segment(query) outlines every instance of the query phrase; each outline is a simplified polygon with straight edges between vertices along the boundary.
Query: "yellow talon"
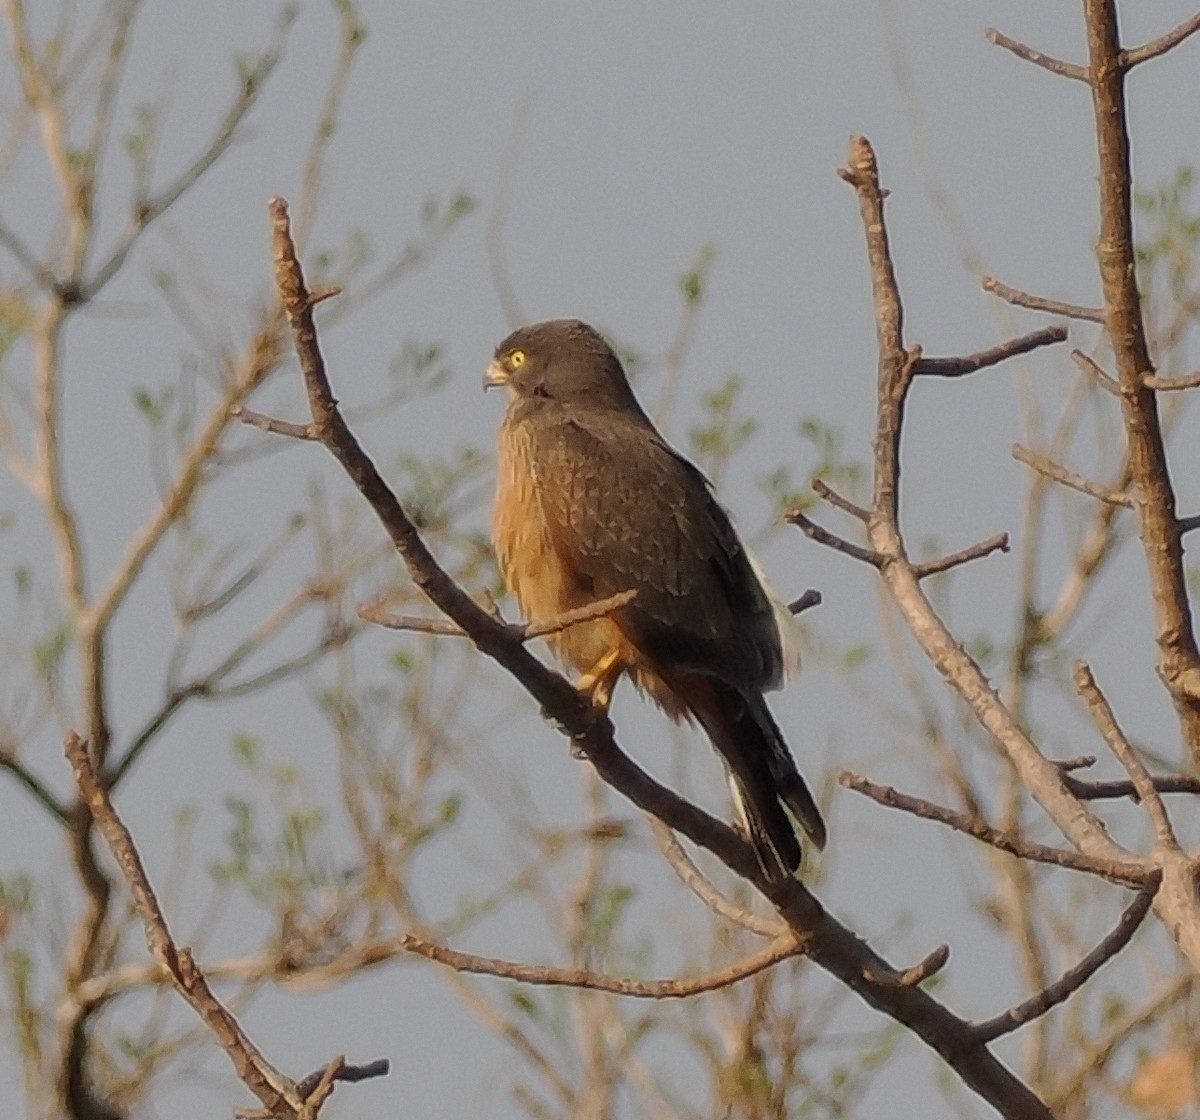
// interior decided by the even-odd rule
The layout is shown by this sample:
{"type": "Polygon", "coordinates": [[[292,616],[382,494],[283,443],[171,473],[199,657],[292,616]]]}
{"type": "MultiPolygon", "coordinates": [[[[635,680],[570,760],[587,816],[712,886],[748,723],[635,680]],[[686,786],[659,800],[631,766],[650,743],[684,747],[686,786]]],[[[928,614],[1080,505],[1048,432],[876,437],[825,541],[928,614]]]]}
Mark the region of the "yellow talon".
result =
{"type": "Polygon", "coordinates": [[[579,678],[576,686],[579,692],[587,697],[593,706],[603,711],[607,711],[611,701],[613,689],[623,670],[618,662],[619,652],[615,649],[610,651],[597,661],[591,670],[579,678]]]}

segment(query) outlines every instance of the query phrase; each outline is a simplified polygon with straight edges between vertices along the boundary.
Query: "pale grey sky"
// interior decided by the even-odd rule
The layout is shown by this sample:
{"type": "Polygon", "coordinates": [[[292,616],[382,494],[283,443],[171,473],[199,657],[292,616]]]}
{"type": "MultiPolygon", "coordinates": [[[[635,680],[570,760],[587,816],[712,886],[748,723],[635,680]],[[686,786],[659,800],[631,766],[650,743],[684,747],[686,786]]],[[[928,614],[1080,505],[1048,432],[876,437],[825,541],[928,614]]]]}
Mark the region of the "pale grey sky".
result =
{"type": "MultiPolygon", "coordinates": [[[[989,24],[1057,55],[1082,57],[1079,6],[942,0],[888,7],[875,2],[611,3],[362,0],[368,35],[330,154],[315,243],[337,244],[353,226],[369,231],[379,259],[415,235],[422,199],[465,190],[481,202],[424,271],[324,339],[336,387],[346,405],[372,398],[391,356],[405,338],[442,343],[454,373],[450,386],[363,433],[379,460],[492,440],[501,402],[478,391],[482,369],[507,325],[489,278],[484,225],[517,111],[528,104],[504,240],[515,293],[528,319],[577,314],[651,355],[666,347],[680,311],[676,280],[706,243],[716,248],[706,303],[681,383],[673,436],[683,443],[699,397],[736,371],[762,432],[728,479],[724,497],[747,528],[760,528],[767,512],[754,476],[789,458],[803,480],[813,455],[794,435],[798,418],[812,415],[843,432],[846,455],[867,461],[874,396],[874,342],[862,234],[853,193],[836,175],[852,133],[869,135],[879,153],[910,338],[931,353],[971,352],[1046,320],[1001,313],[962,264],[955,238],[926,188],[928,174],[947,192],[985,269],[1014,285],[1087,305],[1098,301],[1093,259],[1095,161],[1086,88],[1033,69],[985,42],[989,24]],[[922,166],[894,70],[901,56],[930,147],[922,166]]],[[[172,380],[188,348],[150,283],[182,237],[235,311],[269,295],[266,199],[296,196],[309,129],[336,46],[336,21],[323,3],[304,2],[283,64],[235,149],[139,249],[130,269],[72,335],[67,436],[96,575],[107,571],[155,498],[129,390],[172,380]],[[126,442],[97,438],[97,417],[129,429],[126,442]]],[[[339,1091],[329,1117],[515,1117],[504,1094],[510,1057],[453,999],[430,965],[389,968],[336,990],[262,1000],[249,1020],[273,1058],[300,1074],[341,1050],[354,1058],[391,1057],[390,1079],[339,1091]]],[[[957,840],[837,794],[832,815],[834,874],[821,897],[902,961],[947,940],[954,950],[942,994],[967,1014],[999,1011],[1013,963],[984,939],[957,840]]],[[[952,549],[1005,529],[1017,533],[1024,472],[1007,450],[1024,435],[1016,386],[1025,375],[1045,403],[1058,401],[1073,375],[1065,350],[959,383],[917,386],[905,450],[911,539],[935,533],[952,549]]],[[[127,104],[169,89],[168,129],[160,166],[171,168],[204,142],[232,87],[232,56],[264,42],[275,14],[267,2],[149,2],[138,31],[127,104]]],[[[238,780],[224,768],[229,733],[252,718],[248,706],[191,715],[140,773],[127,809],[143,843],[167,835],[174,806],[189,799],[201,808],[201,837],[222,834],[221,798],[238,780]]],[[[815,663],[774,703],[806,773],[820,774],[829,746],[879,779],[905,784],[905,761],[884,729],[815,663]]],[[[1133,80],[1136,167],[1149,186],[1192,159],[1200,70],[1194,43],[1133,80]]],[[[867,574],[789,532],[775,536],[765,556],[773,580],[788,597],[815,585],[826,598],[810,625],[845,644],[879,641],[874,588],[867,574]]],[[[219,529],[251,542],[313,475],[335,494],[346,490],[332,461],[299,445],[273,458],[240,492],[213,497],[219,529]]],[[[892,1120],[951,1117],[920,1044],[907,1040],[862,1111],[892,1120]]],[[[1012,622],[1013,560],[997,557],[963,572],[952,601],[966,638],[1012,622]]],[[[1111,682],[1146,736],[1170,729],[1169,712],[1137,701],[1154,683],[1139,605],[1107,599],[1089,617],[1119,624],[1137,652],[1134,676],[1111,682]]],[[[0,803],[22,831],[2,844],[0,871],[61,860],[56,838],[1,784],[0,803]]],[[[213,1058],[203,1079],[163,1098],[159,1114],[223,1115],[240,1102],[223,1058],[213,1058]]],[[[282,698],[254,716],[307,765],[321,766],[313,725],[282,698]]],[[[0,186],[0,205],[10,226],[37,221],[45,176],[23,169],[0,186]]],[[[1128,40],[1157,35],[1191,13],[1191,2],[1126,3],[1128,40]]],[[[654,735],[660,718],[626,697],[617,715],[629,747],[654,735]]],[[[529,751],[562,755],[552,731],[533,720],[523,725],[529,751]]],[[[545,797],[577,779],[569,763],[547,764],[545,797]]],[[[162,653],[127,631],[123,655],[150,663],[162,653]]],[[[8,476],[0,477],[0,510],[30,511],[8,476]]],[[[49,740],[42,771],[60,788],[69,776],[49,740]]],[[[1186,510],[1200,502],[1194,471],[1178,464],[1186,510]]],[[[1129,646],[1098,651],[1098,668],[1121,672],[1129,646]]],[[[1080,727],[1063,721],[1050,738],[1073,755],[1080,727]]],[[[14,547],[35,562],[45,544],[32,528],[14,547]]],[[[261,404],[294,409],[297,394],[275,388],[261,404]]],[[[893,695],[900,687],[882,665],[874,687],[893,695]]],[[[124,683],[129,713],[151,703],[124,683]]],[[[1092,333],[1074,326],[1073,345],[1090,345],[1092,333]]]]}

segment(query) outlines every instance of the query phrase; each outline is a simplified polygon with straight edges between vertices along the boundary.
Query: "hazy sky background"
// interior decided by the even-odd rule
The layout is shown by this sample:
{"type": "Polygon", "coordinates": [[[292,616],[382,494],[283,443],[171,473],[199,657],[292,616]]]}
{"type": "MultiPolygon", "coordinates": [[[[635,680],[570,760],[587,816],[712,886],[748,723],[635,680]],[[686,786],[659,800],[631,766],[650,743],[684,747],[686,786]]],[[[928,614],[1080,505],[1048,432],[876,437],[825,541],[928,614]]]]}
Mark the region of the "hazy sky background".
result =
{"type": "MultiPolygon", "coordinates": [[[[738,372],[760,431],[723,493],[749,531],[769,515],[755,476],[785,460],[805,479],[813,454],[795,435],[797,419],[811,415],[843,432],[846,455],[867,461],[874,399],[874,339],[862,232],[853,191],[836,176],[853,133],[867,134],[878,149],[910,339],[931,354],[967,353],[1048,321],[1004,312],[979,286],[928,187],[930,177],[947,193],[984,268],[1012,285],[1083,304],[1099,303],[1093,256],[1095,157],[1087,89],[1032,68],[985,42],[989,24],[1063,58],[1085,57],[1079,5],[1023,2],[828,3],[508,3],[363,0],[368,34],[333,142],[313,244],[338,245],[351,227],[368,230],[380,260],[416,235],[422,199],[466,190],[481,203],[424,271],[323,340],[342,401],[370,400],[392,355],[406,338],[442,343],[454,374],[448,388],[363,433],[379,461],[491,441],[503,402],[478,390],[492,347],[508,331],[485,259],[485,222],[518,112],[527,106],[504,240],[513,287],[528,320],[577,314],[652,357],[667,347],[679,315],[678,278],[707,243],[717,252],[670,432],[682,444],[702,394],[738,372]],[[904,100],[917,109],[929,151],[922,161],[904,100]]],[[[130,390],[173,380],[187,347],[150,281],[183,240],[223,297],[230,321],[271,294],[266,199],[297,196],[301,163],[336,45],[337,24],[327,5],[304,2],[283,63],[233,151],[140,247],[128,272],[71,334],[66,442],[96,574],[107,572],[155,499],[130,390]],[[98,427],[128,426],[126,442],[97,438],[98,427]]],[[[262,1001],[248,1022],[273,1059],[297,1075],[342,1050],[352,1058],[392,1057],[391,1078],[338,1092],[330,1118],[517,1116],[489,1087],[507,1085],[509,1055],[455,1001],[429,965],[389,968],[335,991],[262,1001]]],[[[1001,1009],[1013,964],[969,940],[980,928],[953,838],[862,805],[835,794],[827,903],[904,964],[946,939],[954,951],[944,991],[953,1006],[981,1016],[1001,1009]]],[[[1024,384],[1047,403],[1059,400],[1075,375],[1063,352],[954,383],[917,385],[906,443],[907,518],[912,541],[934,533],[952,550],[1003,529],[1017,533],[1026,471],[1008,453],[1023,436],[1017,388],[1024,384]]],[[[169,90],[168,132],[159,163],[164,175],[205,142],[232,91],[234,53],[258,49],[276,17],[270,3],[149,3],[138,28],[125,107],[169,90]]],[[[202,836],[222,833],[228,735],[250,717],[233,707],[181,720],[124,805],[144,845],[166,836],[175,804],[199,804],[202,836]]],[[[774,705],[808,774],[846,762],[904,786],[905,764],[887,733],[834,686],[817,659],[774,705]]],[[[1156,185],[1193,158],[1200,71],[1195,43],[1134,76],[1135,163],[1141,184],[1156,185]]],[[[790,532],[774,537],[765,557],[773,581],[789,598],[814,585],[826,596],[810,627],[844,645],[879,639],[869,575],[790,532]]],[[[1124,646],[1097,651],[1096,667],[1143,736],[1171,729],[1155,688],[1147,626],[1133,606],[1104,598],[1089,617],[1123,627],[1124,646]]],[[[338,494],[347,486],[318,449],[296,445],[272,460],[270,488],[220,496],[219,530],[251,542],[277,527],[311,476],[338,494]]],[[[949,1117],[919,1043],[907,1040],[862,1113],[902,1120],[949,1117]]],[[[952,600],[965,637],[1012,623],[1013,559],[993,558],[962,573],[952,600]]],[[[10,785],[0,785],[2,868],[52,867],[63,855],[10,785]]],[[[241,1099],[220,1056],[197,1088],[165,1098],[159,1114],[226,1115],[241,1099]]],[[[8,224],[37,230],[47,179],[28,159],[0,188],[8,224]]],[[[547,800],[577,778],[553,733],[534,719],[521,725],[530,750],[559,760],[528,766],[547,800]]],[[[325,744],[310,742],[315,724],[284,704],[256,716],[302,762],[319,767],[325,744]]],[[[1193,2],[1126,3],[1126,41],[1158,35],[1191,13],[1193,2]]],[[[0,477],[0,507],[25,517],[13,553],[36,558],[41,545],[26,498],[0,477]]],[[[615,714],[630,750],[662,728],[657,716],[623,696],[615,714]]],[[[276,384],[259,404],[298,417],[298,394],[276,384]]],[[[1197,473],[1180,460],[1181,509],[1197,508],[1197,473]]],[[[41,772],[60,789],[68,774],[49,739],[41,772]]],[[[1097,747],[1072,741],[1080,723],[1052,733],[1065,756],[1097,747]]],[[[151,660],[159,653],[125,631],[126,656],[151,660]]],[[[125,673],[130,711],[147,708],[125,673]]],[[[1072,344],[1090,346],[1094,333],[1074,325],[1072,344]]],[[[105,218],[114,231],[124,214],[113,204],[105,218]]],[[[881,667],[878,689],[899,689],[881,667]]]]}

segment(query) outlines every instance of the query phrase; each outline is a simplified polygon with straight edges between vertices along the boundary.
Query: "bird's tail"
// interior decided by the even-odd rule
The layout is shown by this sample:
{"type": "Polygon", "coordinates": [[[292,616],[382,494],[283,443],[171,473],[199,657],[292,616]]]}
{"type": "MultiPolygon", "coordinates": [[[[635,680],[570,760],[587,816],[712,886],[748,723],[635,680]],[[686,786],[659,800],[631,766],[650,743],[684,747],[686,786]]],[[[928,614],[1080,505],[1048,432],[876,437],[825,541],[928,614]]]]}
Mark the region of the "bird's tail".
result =
{"type": "Polygon", "coordinates": [[[761,695],[747,696],[731,686],[707,677],[702,688],[690,690],[689,706],[729,768],[734,802],[764,873],[770,879],[790,877],[801,865],[802,851],[795,827],[800,826],[819,850],[826,844],[826,830],[819,808],[798,770],[780,730],[761,695]]]}

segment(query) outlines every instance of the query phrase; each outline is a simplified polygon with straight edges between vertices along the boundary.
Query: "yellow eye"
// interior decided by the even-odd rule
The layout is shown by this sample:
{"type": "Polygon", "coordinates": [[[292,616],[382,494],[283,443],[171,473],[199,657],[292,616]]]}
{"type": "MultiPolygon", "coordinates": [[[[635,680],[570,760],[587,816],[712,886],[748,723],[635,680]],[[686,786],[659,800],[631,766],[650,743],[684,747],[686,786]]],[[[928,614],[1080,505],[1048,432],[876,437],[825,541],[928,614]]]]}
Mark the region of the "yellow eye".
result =
{"type": "Polygon", "coordinates": [[[524,351],[518,349],[513,351],[507,356],[506,363],[510,369],[514,370],[519,368],[526,362],[526,356],[524,351]]]}

